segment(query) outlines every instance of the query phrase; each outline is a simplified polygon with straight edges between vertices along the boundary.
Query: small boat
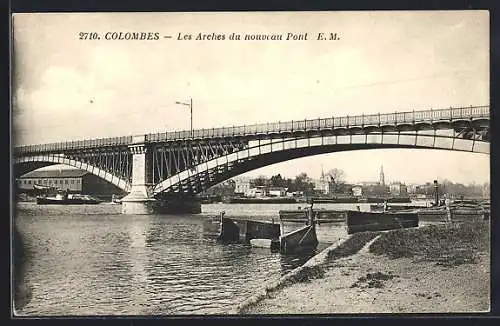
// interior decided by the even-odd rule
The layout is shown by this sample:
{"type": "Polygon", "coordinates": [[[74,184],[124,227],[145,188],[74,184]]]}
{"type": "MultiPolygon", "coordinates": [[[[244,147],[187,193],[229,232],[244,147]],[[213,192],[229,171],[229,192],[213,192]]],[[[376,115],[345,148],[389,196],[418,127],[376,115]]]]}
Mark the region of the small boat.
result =
{"type": "Polygon", "coordinates": [[[405,228],[418,227],[419,219],[418,213],[414,212],[371,212],[347,211],[346,223],[347,229],[347,233],[350,234],[358,232],[371,231],[378,231],[405,228]]]}
{"type": "Polygon", "coordinates": [[[111,202],[109,203],[114,204],[122,204],[122,200],[115,195],[113,193],[111,200],[111,202]]]}
{"type": "Polygon", "coordinates": [[[224,243],[239,242],[249,243],[254,247],[261,247],[273,249],[278,249],[282,252],[299,251],[306,249],[315,249],[318,244],[315,227],[316,223],[315,217],[316,215],[312,209],[312,203],[307,213],[307,223],[305,226],[286,234],[284,232],[283,220],[278,224],[273,221],[258,221],[246,219],[240,219],[224,217],[225,212],[220,212],[220,230],[217,240],[224,243]]]}
{"type": "MultiPolygon", "coordinates": [[[[316,229],[317,219],[316,221],[317,212],[313,208],[313,203],[311,200],[311,204],[307,207],[306,214],[307,220],[306,225],[298,229],[293,231],[286,234],[282,234],[279,239],[280,247],[280,252],[292,252],[306,250],[312,250],[316,249],[317,245],[319,244],[316,233],[316,229]]],[[[283,222],[283,219],[280,220],[283,222]]]]}
{"type": "Polygon", "coordinates": [[[312,250],[316,248],[319,243],[316,236],[315,223],[308,225],[281,236],[279,241],[280,245],[280,252],[289,252],[303,250],[312,250]]]}
{"type": "Polygon", "coordinates": [[[72,205],[93,204],[98,204],[102,201],[87,195],[68,195],[58,194],[54,197],[37,197],[36,201],[38,205],[72,205]]]}
{"type": "Polygon", "coordinates": [[[34,183],[36,184],[33,184],[33,188],[36,190],[52,190],[56,189],[55,187],[51,186],[44,185],[38,184],[34,183]]]}

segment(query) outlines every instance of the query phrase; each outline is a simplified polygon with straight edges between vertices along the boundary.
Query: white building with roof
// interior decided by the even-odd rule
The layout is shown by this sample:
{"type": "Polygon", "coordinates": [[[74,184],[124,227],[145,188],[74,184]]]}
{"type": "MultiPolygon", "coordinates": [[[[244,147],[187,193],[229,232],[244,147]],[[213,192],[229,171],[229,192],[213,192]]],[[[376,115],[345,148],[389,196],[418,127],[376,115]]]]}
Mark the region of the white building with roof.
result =
{"type": "Polygon", "coordinates": [[[124,194],[124,191],[105,180],[85,170],[73,169],[40,169],[29,172],[23,175],[16,180],[16,184],[18,192],[36,192],[35,185],[50,187],[61,190],[65,190],[71,193],[79,193],[83,194],[109,196],[113,194],[124,194]]]}

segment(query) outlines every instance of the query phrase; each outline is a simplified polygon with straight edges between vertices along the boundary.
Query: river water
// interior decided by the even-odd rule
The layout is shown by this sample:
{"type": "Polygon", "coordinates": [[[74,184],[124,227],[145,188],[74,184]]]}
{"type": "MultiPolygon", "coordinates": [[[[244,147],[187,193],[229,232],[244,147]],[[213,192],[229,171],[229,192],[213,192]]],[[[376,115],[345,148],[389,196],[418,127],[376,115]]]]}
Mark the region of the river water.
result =
{"type": "MultiPolygon", "coordinates": [[[[243,244],[222,245],[216,242],[218,224],[210,220],[224,210],[227,217],[245,216],[267,220],[273,218],[278,221],[278,209],[296,209],[299,204],[211,204],[202,206],[203,213],[198,215],[151,215],[147,216],[120,215],[121,206],[109,204],[69,206],[42,206],[31,203],[18,203],[15,221],[26,247],[23,277],[30,291],[30,298],[24,306],[17,308],[16,314],[25,316],[70,315],[161,315],[184,314],[225,314],[269,281],[277,280],[284,274],[306,262],[314,253],[287,255],[243,244]]],[[[320,224],[316,230],[320,244],[316,252],[325,248],[330,244],[347,236],[343,224],[320,224]]],[[[316,204],[319,208],[354,209],[355,204],[316,204]]],[[[300,227],[302,224],[293,223],[285,225],[285,232],[300,227]]],[[[369,210],[369,204],[360,204],[361,210],[369,210]]]]}

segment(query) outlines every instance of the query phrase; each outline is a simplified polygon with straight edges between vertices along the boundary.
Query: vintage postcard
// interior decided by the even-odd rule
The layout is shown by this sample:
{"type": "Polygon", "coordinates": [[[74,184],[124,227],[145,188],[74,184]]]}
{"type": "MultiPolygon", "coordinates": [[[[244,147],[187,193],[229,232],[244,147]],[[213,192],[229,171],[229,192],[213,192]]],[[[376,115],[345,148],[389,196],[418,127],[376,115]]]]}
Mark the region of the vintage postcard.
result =
{"type": "Polygon", "coordinates": [[[67,316],[237,315],[262,314],[471,313],[490,312],[490,201],[489,12],[478,10],[460,11],[243,12],[151,13],[29,13],[12,15],[12,79],[13,245],[12,312],[14,317],[67,316]]]}

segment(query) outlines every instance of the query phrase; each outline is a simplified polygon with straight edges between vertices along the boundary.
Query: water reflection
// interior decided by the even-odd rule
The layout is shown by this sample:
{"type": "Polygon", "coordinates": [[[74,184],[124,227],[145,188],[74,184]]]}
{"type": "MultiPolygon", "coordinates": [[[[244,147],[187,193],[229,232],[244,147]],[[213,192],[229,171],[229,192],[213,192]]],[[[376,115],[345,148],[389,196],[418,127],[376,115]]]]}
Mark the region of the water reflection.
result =
{"type": "MultiPolygon", "coordinates": [[[[285,253],[279,253],[279,250],[272,250],[265,248],[250,248],[248,244],[246,246],[239,244],[248,250],[236,250],[237,247],[233,244],[226,244],[221,247],[230,246],[226,250],[231,253],[231,254],[226,257],[231,260],[238,259],[234,257],[235,253],[237,257],[252,257],[251,252],[258,252],[261,254],[279,257],[281,274],[281,276],[302,265],[316,254],[318,250],[304,250],[299,252],[285,253]]],[[[203,224],[203,228],[204,234],[207,238],[216,239],[219,232],[220,225],[219,224],[219,220],[216,218],[211,219],[207,218],[203,224]]],[[[285,232],[289,232],[294,230],[298,227],[300,227],[304,224],[298,223],[285,223],[285,232]]],[[[321,231],[325,232],[324,227],[321,231]]]]}
{"type": "MultiPolygon", "coordinates": [[[[191,216],[123,216],[113,211],[117,205],[95,205],[91,215],[83,214],[81,209],[74,213],[67,207],[41,207],[34,205],[18,213],[19,231],[28,241],[30,247],[29,262],[24,273],[26,281],[32,284],[32,298],[18,309],[21,315],[61,315],[130,314],[134,315],[165,314],[198,314],[225,313],[259,289],[267,282],[277,280],[285,273],[301,265],[313,256],[314,252],[295,254],[282,254],[263,248],[253,248],[248,244],[219,244],[216,240],[219,229],[218,218],[208,219],[205,215],[191,216]]],[[[337,228],[322,225],[317,228],[320,245],[318,251],[329,243],[322,243],[322,238],[336,237],[337,228]]],[[[290,224],[290,230],[298,227],[290,224]]]]}
{"type": "MultiPolygon", "coordinates": [[[[128,232],[130,240],[130,244],[128,248],[128,254],[131,261],[132,285],[139,284],[147,285],[148,274],[146,268],[147,268],[148,260],[143,258],[147,255],[147,237],[149,233],[152,230],[150,220],[143,216],[133,217],[131,222],[128,225],[128,232]]],[[[129,289],[130,293],[129,296],[134,296],[133,307],[128,306],[136,314],[141,314],[150,297],[148,291],[144,291],[141,287],[133,286],[129,289]]]]}

